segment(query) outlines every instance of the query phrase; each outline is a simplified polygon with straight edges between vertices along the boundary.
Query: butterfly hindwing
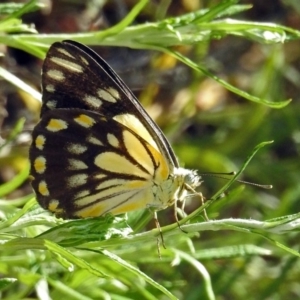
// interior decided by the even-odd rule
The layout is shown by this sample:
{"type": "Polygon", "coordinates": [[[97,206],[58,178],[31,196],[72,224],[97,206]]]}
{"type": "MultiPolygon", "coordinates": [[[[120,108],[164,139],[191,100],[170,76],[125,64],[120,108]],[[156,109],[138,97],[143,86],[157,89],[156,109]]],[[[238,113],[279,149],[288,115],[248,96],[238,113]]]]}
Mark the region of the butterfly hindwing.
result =
{"type": "Polygon", "coordinates": [[[110,212],[114,214],[145,207],[155,202],[152,194],[144,191],[150,191],[149,183],[155,177],[159,180],[165,180],[168,175],[168,168],[163,158],[158,151],[133,131],[116,121],[94,112],[77,109],[56,109],[44,113],[42,120],[36,127],[33,133],[33,142],[30,152],[30,158],[32,162],[32,168],[31,173],[34,179],[32,185],[42,206],[53,211],[57,214],[67,218],[100,215],[110,212]]]}

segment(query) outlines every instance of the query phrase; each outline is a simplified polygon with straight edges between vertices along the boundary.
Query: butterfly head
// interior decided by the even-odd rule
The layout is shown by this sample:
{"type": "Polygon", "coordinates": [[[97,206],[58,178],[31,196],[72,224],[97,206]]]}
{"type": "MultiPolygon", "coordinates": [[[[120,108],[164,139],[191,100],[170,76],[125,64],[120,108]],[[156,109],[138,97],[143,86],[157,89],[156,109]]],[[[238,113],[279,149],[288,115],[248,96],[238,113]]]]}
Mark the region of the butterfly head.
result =
{"type": "Polygon", "coordinates": [[[187,187],[194,189],[198,187],[201,183],[201,176],[199,176],[195,170],[191,170],[183,168],[177,168],[176,173],[183,178],[184,185],[187,187]]]}

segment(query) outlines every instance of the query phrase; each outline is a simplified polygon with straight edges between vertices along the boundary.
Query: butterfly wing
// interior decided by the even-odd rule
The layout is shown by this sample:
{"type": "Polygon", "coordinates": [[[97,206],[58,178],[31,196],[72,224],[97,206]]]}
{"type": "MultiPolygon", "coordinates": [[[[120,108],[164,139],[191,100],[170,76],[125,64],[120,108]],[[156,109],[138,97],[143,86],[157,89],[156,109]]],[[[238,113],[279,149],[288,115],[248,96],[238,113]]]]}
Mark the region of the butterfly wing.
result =
{"type": "Polygon", "coordinates": [[[143,108],[131,91],[121,79],[102,58],[89,48],[79,43],[72,41],[55,42],[50,48],[44,62],[42,74],[43,102],[41,113],[41,118],[46,111],[61,108],[78,108],[86,110],[98,112],[108,118],[112,118],[135,131],[146,140],[162,154],[168,162],[169,168],[178,167],[178,162],[170,145],[163,133],[143,108]]]}
{"type": "Polygon", "coordinates": [[[179,168],[177,160],[166,138],[119,76],[92,50],[71,40],[52,44],[45,59],[42,74],[43,102],[41,112],[41,122],[33,129],[33,140],[30,150],[32,185],[36,193],[38,202],[45,208],[65,218],[96,216],[109,212],[117,214],[141,208],[152,207],[157,211],[173,204],[178,199],[182,200],[188,183],[191,187],[198,185],[199,179],[192,171],[179,168]]]}
{"type": "Polygon", "coordinates": [[[158,209],[164,208],[161,203],[157,203],[152,190],[153,181],[162,182],[169,176],[168,167],[164,158],[158,151],[131,129],[112,119],[94,112],[80,109],[56,109],[44,112],[42,119],[33,132],[33,142],[30,152],[30,159],[32,163],[31,174],[33,178],[32,185],[36,192],[37,198],[41,206],[65,218],[96,216],[108,213],[118,214],[133,210],[154,206],[158,209]]]}

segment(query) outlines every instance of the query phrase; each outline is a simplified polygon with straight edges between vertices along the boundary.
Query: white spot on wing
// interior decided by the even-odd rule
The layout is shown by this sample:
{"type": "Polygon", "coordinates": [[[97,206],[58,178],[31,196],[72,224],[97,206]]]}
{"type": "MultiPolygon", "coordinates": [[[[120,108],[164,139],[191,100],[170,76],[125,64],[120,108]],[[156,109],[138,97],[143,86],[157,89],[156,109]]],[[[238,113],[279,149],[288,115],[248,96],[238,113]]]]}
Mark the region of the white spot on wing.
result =
{"type": "Polygon", "coordinates": [[[56,108],[57,104],[57,101],[55,100],[49,100],[46,104],[46,106],[50,109],[52,109],[56,108]]]}
{"type": "Polygon", "coordinates": [[[103,146],[103,143],[98,139],[93,136],[89,136],[87,139],[87,142],[91,143],[95,145],[103,146]]]}
{"type": "Polygon", "coordinates": [[[71,170],[80,170],[87,169],[88,167],[84,162],[78,159],[68,159],[68,165],[69,163],[68,169],[71,170]]]}
{"type": "Polygon", "coordinates": [[[60,53],[65,55],[71,58],[75,59],[75,57],[73,56],[67,51],[63,48],[57,48],[57,51],[60,52],[60,53]]]}
{"type": "Polygon", "coordinates": [[[69,143],[68,145],[67,143],[67,148],[66,150],[73,154],[79,155],[85,152],[86,150],[87,152],[87,147],[81,144],[77,143],[69,143]]]}
{"type": "Polygon", "coordinates": [[[82,56],[80,56],[80,58],[84,64],[88,66],[89,64],[89,62],[82,56]]]}
{"type": "Polygon", "coordinates": [[[65,76],[64,75],[61,71],[53,69],[47,71],[47,75],[51,78],[57,81],[63,81],[65,80],[65,76]]]}
{"type": "Polygon", "coordinates": [[[54,85],[50,84],[47,84],[45,88],[47,92],[53,93],[54,91],[55,93],[55,89],[54,85]]]}
{"type": "Polygon", "coordinates": [[[109,92],[117,101],[120,97],[119,92],[115,89],[111,87],[110,86],[107,90],[107,92],[109,92]]]}
{"type": "Polygon", "coordinates": [[[107,91],[102,89],[98,89],[97,93],[100,98],[108,102],[115,103],[117,102],[117,99],[111,94],[107,91]]]}
{"type": "Polygon", "coordinates": [[[82,73],[83,71],[83,67],[80,65],[76,63],[74,63],[68,60],[57,57],[50,57],[50,60],[58,65],[67,69],[71,71],[72,72],[82,73]]]}
{"type": "Polygon", "coordinates": [[[83,185],[87,182],[88,175],[84,173],[80,174],[78,174],[71,176],[66,179],[67,180],[67,184],[69,188],[77,187],[83,185]]]}
{"type": "Polygon", "coordinates": [[[102,103],[102,102],[99,98],[89,95],[85,95],[84,100],[86,102],[92,106],[96,108],[97,108],[101,107],[102,103]]]}

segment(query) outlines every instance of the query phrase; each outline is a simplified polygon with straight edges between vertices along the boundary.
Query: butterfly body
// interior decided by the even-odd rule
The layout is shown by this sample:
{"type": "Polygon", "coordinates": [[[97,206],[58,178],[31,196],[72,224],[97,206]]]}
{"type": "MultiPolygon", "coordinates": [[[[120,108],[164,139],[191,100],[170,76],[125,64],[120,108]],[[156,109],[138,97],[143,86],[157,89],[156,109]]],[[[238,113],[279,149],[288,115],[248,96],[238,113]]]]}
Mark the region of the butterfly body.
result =
{"type": "Polygon", "coordinates": [[[183,199],[188,191],[192,190],[200,184],[200,180],[195,171],[180,168],[174,153],[162,132],[145,111],[130,90],[118,76],[100,57],[87,47],[73,41],[65,41],[52,45],[45,59],[42,75],[43,101],[41,112],[41,120],[33,130],[33,141],[30,150],[32,185],[41,206],[65,218],[82,218],[103,215],[107,213],[118,214],[139,209],[149,208],[155,211],[163,209],[183,199]]]}

